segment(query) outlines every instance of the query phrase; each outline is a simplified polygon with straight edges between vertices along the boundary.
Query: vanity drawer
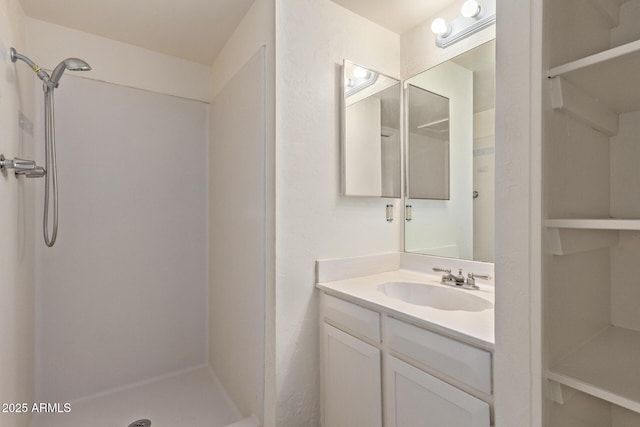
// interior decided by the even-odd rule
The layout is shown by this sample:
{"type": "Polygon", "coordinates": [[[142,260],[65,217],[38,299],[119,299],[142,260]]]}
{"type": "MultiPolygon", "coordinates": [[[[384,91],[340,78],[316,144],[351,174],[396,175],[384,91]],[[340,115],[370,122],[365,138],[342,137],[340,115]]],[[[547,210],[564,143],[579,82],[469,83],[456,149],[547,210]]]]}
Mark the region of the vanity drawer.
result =
{"type": "Polygon", "coordinates": [[[465,344],[436,333],[417,327],[387,316],[386,323],[385,339],[389,349],[406,356],[434,369],[452,378],[458,380],[487,394],[492,394],[491,365],[492,356],[490,352],[465,344]]]}
{"type": "Polygon", "coordinates": [[[380,314],[332,296],[323,293],[322,298],[324,313],[324,319],[345,331],[357,334],[379,343],[380,341],[380,314]]]}

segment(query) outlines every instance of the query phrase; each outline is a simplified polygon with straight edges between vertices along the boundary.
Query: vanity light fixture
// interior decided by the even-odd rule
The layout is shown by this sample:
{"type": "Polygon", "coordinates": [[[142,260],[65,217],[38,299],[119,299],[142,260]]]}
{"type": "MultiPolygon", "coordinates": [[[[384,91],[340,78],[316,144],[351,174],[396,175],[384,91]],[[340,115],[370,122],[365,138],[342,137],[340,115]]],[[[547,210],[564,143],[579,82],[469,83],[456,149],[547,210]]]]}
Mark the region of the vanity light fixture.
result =
{"type": "Polygon", "coordinates": [[[439,37],[444,38],[451,34],[452,28],[443,18],[436,18],[431,25],[431,31],[439,37]]]}
{"type": "Polygon", "coordinates": [[[450,22],[446,22],[443,18],[437,18],[432,22],[431,29],[436,36],[436,45],[441,48],[444,48],[494,24],[496,20],[496,4],[495,0],[483,0],[482,5],[476,0],[466,0],[462,6],[460,16],[450,22]]]}
{"type": "Polygon", "coordinates": [[[467,0],[462,6],[461,10],[461,14],[463,17],[470,18],[478,17],[482,14],[483,10],[476,0],[467,0]]]}
{"type": "Polygon", "coordinates": [[[353,71],[353,76],[357,79],[362,79],[367,78],[370,72],[367,70],[359,66],[356,66],[353,71]]]}
{"type": "Polygon", "coordinates": [[[344,89],[345,97],[348,97],[374,84],[378,78],[378,73],[353,63],[347,62],[343,65],[347,68],[344,74],[344,89]]]}

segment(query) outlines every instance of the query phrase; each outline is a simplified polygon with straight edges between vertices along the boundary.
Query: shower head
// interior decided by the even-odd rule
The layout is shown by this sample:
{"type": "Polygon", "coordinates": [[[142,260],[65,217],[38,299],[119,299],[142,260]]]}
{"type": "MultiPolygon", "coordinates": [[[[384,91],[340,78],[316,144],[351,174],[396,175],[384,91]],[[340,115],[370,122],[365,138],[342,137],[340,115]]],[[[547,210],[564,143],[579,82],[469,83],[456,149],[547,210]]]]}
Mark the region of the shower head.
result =
{"type": "Polygon", "coordinates": [[[45,91],[57,87],[60,79],[65,70],[67,69],[71,71],[88,71],[92,68],[84,61],[77,58],[68,58],[63,61],[57,66],[55,68],[50,76],[31,60],[27,57],[18,53],[13,46],[10,50],[10,57],[12,62],[17,62],[17,60],[21,60],[28,64],[37,75],[45,84],[45,91]]]}
{"type": "Polygon", "coordinates": [[[65,70],[76,71],[88,71],[92,68],[84,61],[80,59],[76,58],[68,58],[63,61],[57,66],[56,66],[51,75],[50,80],[53,87],[57,87],[60,79],[65,70]]]}

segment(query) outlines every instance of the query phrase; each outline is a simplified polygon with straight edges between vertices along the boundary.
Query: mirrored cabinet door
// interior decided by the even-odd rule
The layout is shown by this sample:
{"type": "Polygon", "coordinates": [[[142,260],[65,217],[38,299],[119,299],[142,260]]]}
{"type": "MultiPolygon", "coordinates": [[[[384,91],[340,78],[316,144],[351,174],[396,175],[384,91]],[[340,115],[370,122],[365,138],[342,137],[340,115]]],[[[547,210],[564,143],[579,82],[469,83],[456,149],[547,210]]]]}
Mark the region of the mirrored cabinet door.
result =
{"type": "Polygon", "coordinates": [[[406,175],[406,204],[411,217],[405,223],[405,252],[488,262],[494,262],[494,167],[495,125],[494,102],[495,72],[495,41],[490,41],[415,76],[404,82],[406,105],[405,111],[406,175]]]}
{"type": "Polygon", "coordinates": [[[397,198],[401,197],[401,86],[399,80],[386,76],[378,72],[345,60],[343,64],[342,133],[342,193],[347,196],[389,197],[397,198]]]}

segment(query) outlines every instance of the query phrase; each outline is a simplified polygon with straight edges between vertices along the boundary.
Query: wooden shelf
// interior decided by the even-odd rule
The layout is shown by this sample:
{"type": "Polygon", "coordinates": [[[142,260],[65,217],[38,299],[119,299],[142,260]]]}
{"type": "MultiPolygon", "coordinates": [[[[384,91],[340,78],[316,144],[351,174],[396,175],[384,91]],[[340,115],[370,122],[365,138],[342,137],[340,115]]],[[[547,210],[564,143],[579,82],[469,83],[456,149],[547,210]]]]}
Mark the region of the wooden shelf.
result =
{"type": "Polygon", "coordinates": [[[546,227],[550,228],[569,229],[598,230],[640,230],[640,219],[625,219],[606,218],[602,219],[550,219],[546,220],[546,227]]]}
{"type": "Polygon", "coordinates": [[[550,69],[548,76],[552,78],[560,78],[569,81],[571,85],[583,91],[587,97],[594,98],[601,102],[605,107],[618,114],[627,112],[640,110],[640,40],[620,46],[565,64],[550,69]]]}
{"type": "Polygon", "coordinates": [[[618,327],[609,327],[575,351],[550,370],[547,374],[548,379],[636,412],[640,413],[640,332],[618,327]]]}

